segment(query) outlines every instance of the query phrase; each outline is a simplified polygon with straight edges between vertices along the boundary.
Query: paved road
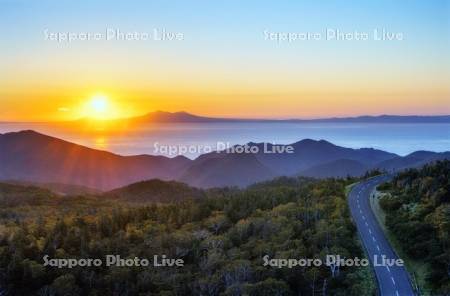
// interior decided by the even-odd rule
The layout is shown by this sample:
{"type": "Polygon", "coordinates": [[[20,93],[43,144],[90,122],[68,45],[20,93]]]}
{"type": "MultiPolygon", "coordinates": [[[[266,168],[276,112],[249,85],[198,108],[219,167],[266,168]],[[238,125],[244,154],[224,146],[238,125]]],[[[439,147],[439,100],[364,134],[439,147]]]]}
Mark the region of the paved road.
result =
{"type": "Polygon", "coordinates": [[[354,186],[349,194],[349,204],[352,216],[357,228],[362,241],[367,251],[369,259],[375,271],[378,282],[379,290],[381,295],[406,296],[414,295],[413,289],[410,282],[405,268],[397,265],[391,266],[373,266],[382,262],[381,256],[384,255],[389,259],[398,259],[392,248],[387,240],[372,211],[370,205],[371,192],[379,184],[388,180],[389,176],[380,176],[360,183],[354,186]],[[374,261],[376,256],[378,261],[374,261]]]}

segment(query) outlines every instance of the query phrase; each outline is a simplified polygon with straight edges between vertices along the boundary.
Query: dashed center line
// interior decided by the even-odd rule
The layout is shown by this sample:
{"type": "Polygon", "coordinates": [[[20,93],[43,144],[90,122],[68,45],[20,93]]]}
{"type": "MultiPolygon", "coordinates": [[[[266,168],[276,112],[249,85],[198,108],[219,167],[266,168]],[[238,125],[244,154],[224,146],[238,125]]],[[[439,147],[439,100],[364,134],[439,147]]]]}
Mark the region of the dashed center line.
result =
{"type": "MultiPolygon", "coordinates": [[[[370,200],[374,191],[373,190],[377,187],[377,182],[367,182],[366,184],[362,184],[357,188],[353,192],[353,198],[349,196],[353,203],[351,206],[352,213],[355,217],[355,221],[358,226],[360,232],[368,246],[371,251],[375,254],[385,256],[381,250],[380,246],[375,236],[375,232],[373,232],[371,228],[372,224],[369,224],[362,209],[365,209],[366,213],[370,212],[370,205],[362,204],[370,200]],[[367,234],[372,238],[373,244],[368,243],[367,238],[367,234]],[[363,236],[364,229],[361,225],[362,220],[366,226],[365,233],[363,236]],[[357,216],[358,210],[360,214],[359,219],[363,219],[358,221],[357,216]],[[355,211],[354,204],[356,198],[357,207],[355,211]],[[376,247],[376,251],[372,250],[374,245],[376,247]],[[369,208],[365,207],[369,205],[369,208]]],[[[400,293],[396,286],[396,281],[394,277],[395,274],[391,271],[389,266],[385,265],[388,272],[386,279],[389,278],[391,279],[393,286],[390,287],[389,293],[396,296],[400,296],[400,293]],[[395,291],[395,295],[391,293],[395,291]]],[[[383,284],[387,284],[388,280],[383,282],[383,284]]],[[[403,280],[400,283],[403,288],[403,280]]],[[[380,289],[387,288],[380,286],[380,289]]],[[[372,218],[371,223],[374,223],[372,218]]],[[[376,269],[376,272],[379,272],[378,269],[376,269]]],[[[381,233],[381,239],[383,236],[381,233]]],[[[386,247],[389,249],[389,246],[386,247]]]]}

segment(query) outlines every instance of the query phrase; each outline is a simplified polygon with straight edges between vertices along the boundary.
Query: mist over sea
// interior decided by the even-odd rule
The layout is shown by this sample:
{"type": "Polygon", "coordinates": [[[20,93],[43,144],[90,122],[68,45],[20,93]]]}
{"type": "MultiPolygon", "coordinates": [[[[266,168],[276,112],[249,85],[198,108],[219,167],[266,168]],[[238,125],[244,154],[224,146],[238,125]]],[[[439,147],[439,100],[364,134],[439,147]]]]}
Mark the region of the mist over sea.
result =
{"type": "MultiPolygon", "coordinates": [[[[402,156],[418,150],[425,150],[438,152],[450,151],[450,123],[298,123],[286,122],[282,123],[266,122],[223,122],[221,123],[168,123],[148,124],[133,128],[110,131],[106,129],[85,130],[61,124],[37,123],[0,123],[0,133],[11,132],[30,129],[42,133],[96,149],[106,150],[123,155],[152,154],[162,154],[155,150],[155,142],[159,145],[184,146],[216,146],[218,142],[232,144],[244,144],[250,142],[266,142],[280,144],[290,144],[306,138],[318,140],[323,139],[340,146],[355,148],[366,148],[370,147],[396,153],[402,156]]],[[[199,153],[185,153],[186,157],[195,158],[199,153]]]]}

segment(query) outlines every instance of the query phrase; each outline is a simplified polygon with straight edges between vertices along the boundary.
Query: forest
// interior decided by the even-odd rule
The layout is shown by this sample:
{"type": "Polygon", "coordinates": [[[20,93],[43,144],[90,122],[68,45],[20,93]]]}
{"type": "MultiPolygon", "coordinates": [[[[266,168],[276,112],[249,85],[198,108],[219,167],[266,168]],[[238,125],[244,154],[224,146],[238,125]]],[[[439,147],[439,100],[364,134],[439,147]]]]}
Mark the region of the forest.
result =
{"type": "Polygon", "coordinates": [[[411,169],[397,175],[391,182],[384,184],[379,188],[389,193],[380,199],[380,205],[386,213],[386,223],[388,228],[395,236],[408,256],[421,261],[427,265],[428,269],[426,280],[435,295],[450,295],[450,161],[446,160],[427,165],[420,169],[411,169]]]}
{"type": "MultiPolygon", "coordinates": [[[[282,178],[256,184],[243,189],[227,188],[205,190],[200,194],[195,189],[193,198],[172,198],[172,202],[142,202],[146,195],[140,195],[138,200],[129,201],[119,198],[110,198],[100,195],[59,196],[47,190],[31,186],[0,184],[0,294],[7,295],[375,295],[375,282],[369,267],[345,267],[333,270],[328,266],[280,268],[263,265],[263,257],[267,255],[271,258],[323,258],[327,254],[339,254],[343,256],[364,257],[354,226],[351,222],[345,194],[346,186],[355,181],[350,179],[315,180],[307,178],[282,178]],[[110,253],[126,258],[151,258],[155,255],[184,259],[184,267],[158,267],[152,266],[110,267],[100,266],[64,268],[45,266],[43,258],[103,258],[110,253]]],[[[444,224],[434,228],[443,242],[448,243],[444,228],[449,226],[444,224]]],[[[437,207],[435,221],[444,214],[448,207],[437,207]]],[[[152,182],[153,186],[169,186],[160,182],[152,182]]],[[[135,195],[138,191],[142,184],[132,188],[135,195]]],[[[159,194],[157,200],[163,200],[160,189],[159,194]]],[[[180,190],[169,190],[173,195],[180,190]]]]}

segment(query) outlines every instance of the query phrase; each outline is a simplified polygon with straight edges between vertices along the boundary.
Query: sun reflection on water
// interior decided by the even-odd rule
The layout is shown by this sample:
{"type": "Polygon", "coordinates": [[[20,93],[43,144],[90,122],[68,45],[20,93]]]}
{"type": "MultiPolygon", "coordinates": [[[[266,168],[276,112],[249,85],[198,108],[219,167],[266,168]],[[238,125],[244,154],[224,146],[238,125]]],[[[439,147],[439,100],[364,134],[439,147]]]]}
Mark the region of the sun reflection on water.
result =
{"type": "Polygon", "coordinates": [[[104,137],[96,137],[94,141],[94,146],[98,149],[100,149],[104,150],[108,148],[108,143],[106,138],[104,137]]]}

